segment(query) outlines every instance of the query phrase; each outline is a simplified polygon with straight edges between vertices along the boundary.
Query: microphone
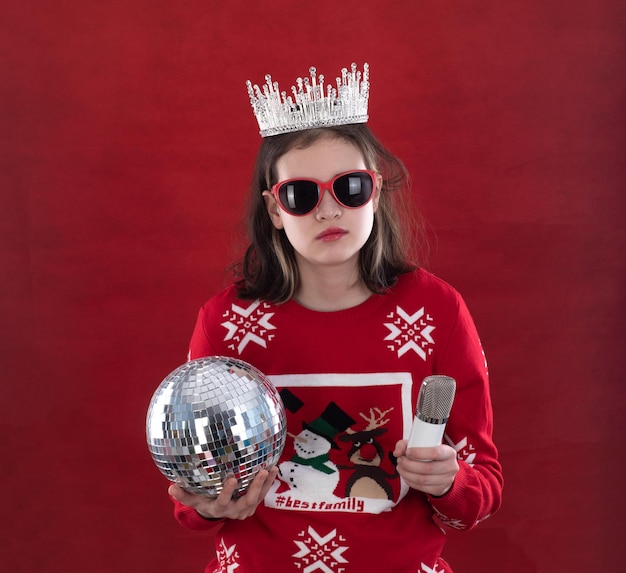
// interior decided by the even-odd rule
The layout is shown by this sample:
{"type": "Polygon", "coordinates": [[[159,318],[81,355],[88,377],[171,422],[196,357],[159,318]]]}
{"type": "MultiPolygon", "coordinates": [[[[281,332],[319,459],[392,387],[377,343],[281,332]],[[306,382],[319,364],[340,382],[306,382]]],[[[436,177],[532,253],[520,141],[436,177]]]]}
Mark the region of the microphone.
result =
{"type": "Polygon", "coordinates": [[[433,447],[441,445],[446,424],[449,417],[455,395],[456,383],[453,378],[443,375],[432,375],[424,378],[418,396],[416,412],[407,447],[433,447]]]}

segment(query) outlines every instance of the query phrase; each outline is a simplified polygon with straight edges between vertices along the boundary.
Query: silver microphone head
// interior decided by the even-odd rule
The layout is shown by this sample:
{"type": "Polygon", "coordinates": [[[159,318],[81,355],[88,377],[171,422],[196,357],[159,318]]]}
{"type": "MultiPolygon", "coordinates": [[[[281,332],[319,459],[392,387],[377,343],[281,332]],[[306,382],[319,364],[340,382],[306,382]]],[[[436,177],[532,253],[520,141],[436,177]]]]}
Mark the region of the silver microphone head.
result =
{"type": "Polygon", "coordinates": [[[425,422],[437,424],[444,424],[448,420],[454,399],[456,387],[456,383],[454,379],[448,376],[442,375],[434,375],[424,378],[419,392],[417,404],[417,417],[421,420],[425,422]]]}

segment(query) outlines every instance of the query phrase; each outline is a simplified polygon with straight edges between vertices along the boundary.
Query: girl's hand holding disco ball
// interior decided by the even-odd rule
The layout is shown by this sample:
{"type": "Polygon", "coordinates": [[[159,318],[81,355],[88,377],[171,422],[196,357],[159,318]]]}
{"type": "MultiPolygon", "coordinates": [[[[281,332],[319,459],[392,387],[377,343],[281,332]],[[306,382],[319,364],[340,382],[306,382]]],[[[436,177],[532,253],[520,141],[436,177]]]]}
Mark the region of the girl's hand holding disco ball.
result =
{"type": "Polygon", "coordinates": [[[262,470],[257,473],[246,492],[241,497],[233,498],[238,486],[238,480],[230,476],[224,483],[221,491],[216,498],[210,498],[203,495],[188,493],[176,484],[170,486],[168,492],[174,499],[187,506],[194,508],[199,515],[207,519],[218,519],[225,518],[242,520],[253,515],[257,507],[264,499],[278,473],[278,467],[273,467],[269,470],[262,470]]]}

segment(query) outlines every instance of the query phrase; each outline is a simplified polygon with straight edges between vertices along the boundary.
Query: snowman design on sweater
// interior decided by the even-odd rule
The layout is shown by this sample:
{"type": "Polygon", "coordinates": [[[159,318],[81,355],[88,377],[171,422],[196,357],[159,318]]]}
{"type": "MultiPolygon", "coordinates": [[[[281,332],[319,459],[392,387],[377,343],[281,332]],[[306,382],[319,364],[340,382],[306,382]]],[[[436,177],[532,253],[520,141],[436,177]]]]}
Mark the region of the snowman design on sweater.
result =
{"type": "MultiPolygon", "coordinates": [[[[329,453],[332,447],[337,448],[333,438],[338,431],[336,425],[346,426],[355,422],[332,401],[319,418],[315,420],[310,424],[303,423],[303,429],[298,435],[292,435],[295,453],[291,458],[279,464],[279,479],[288,485],[290,489],[302,492],[306,496],[315,496],[317,492],[333,492],[339,483],[339,470],[337,465],[330,460],[329,453]],[[334,427],[332,421],[336,420],[334,427]]],[[[283,401],[289,403],[287,396],[291,393],[286,388],[281,394],[283,401]]]]}

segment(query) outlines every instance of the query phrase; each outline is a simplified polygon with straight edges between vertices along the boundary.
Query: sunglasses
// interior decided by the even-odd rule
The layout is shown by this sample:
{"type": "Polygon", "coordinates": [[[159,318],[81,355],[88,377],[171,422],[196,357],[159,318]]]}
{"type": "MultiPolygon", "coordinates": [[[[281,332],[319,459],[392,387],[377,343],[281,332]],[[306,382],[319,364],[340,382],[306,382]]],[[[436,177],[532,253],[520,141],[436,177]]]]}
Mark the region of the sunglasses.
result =
{"type": "Polygon", "coordinates": [[[358,208],[364,206],[372,198],[377,176],[375,172],[366,170],[359,170],[339,174],[329,181],[323,182],[312,179],[291,179],[280,182],[274,185],[271,190],[281,208],[290,215],[301,216],[308,214],[318,207],[325,191],[329,190],[335,199],[343,206],[349,208],[358,208]]]}

